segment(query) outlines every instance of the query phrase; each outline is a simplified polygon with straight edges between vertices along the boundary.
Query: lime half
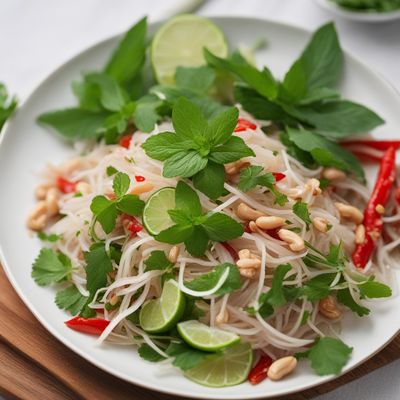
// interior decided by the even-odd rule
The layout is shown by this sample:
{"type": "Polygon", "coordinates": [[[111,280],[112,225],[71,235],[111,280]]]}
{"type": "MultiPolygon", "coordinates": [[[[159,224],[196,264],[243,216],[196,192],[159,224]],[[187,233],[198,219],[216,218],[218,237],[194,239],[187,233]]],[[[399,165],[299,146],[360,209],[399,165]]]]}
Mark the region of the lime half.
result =
{"type": "Polygon", "coordinates": [[[166,332],[173,328],[183,315],[185,307],[185,298],[183,293],[179,289],[177,282],[173,280],[169,280],[164,285],[162,293],[160,298],[146,302],[141,309],[139,316],[140,325],[146,332],[153,333],[161,333],[166,332]]]}
{"type": "Polygon", "coordinates": [[[147,231],[152,235],[156,235],[174,224],[167,211],[175,208],[175,189],[171,187],[167,187],[159,190],[152,195],[146,202],[143,212],[143,223],[147,231]]]}
{"type": "Polygon", "coordinates": [[[157,81],[162,84],[173,84],[177,66],[195,67],[204,65],[203,49],[206,47],[214,54],[220,57],[226,57],[228,53],[228,47],[223,34],[217,26],[207,19],[194,15],[184,14],[171,19],[158,30],[153,40],[151,48],[151,60],[153,68],[157,81]]]}
{"type": "Polygon", "coordinates": [[[219,329],[210,327],[195,320],[190,320],[188,321],[182,322],[177,325],[178,331],[182,338],[191,346],[200,350],[212,352],[220,350],[240,341],[240,337],[233,333],[219,329]]]}
{"type": "Polygon", "coordinates": [[[206,359],[195,367],[185,372],[185,376],[196,383],[206,386],[213,387],[218,387],[233,386],[241,383],[246,380],[252,365],[253,357],[253,353],[250,344],[246,343],[239,343],[229,348],[223,353],[221,355],[211,356],[210,359],[206,359]]]}

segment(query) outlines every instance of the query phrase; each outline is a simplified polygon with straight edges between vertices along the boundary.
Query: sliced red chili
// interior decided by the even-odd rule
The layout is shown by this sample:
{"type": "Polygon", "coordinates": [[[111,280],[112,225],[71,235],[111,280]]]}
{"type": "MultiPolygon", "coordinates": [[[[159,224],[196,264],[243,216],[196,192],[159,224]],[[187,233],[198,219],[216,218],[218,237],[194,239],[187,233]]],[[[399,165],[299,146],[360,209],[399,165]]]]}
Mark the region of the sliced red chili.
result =
{"type": "Polygon", "coordinates": [[[72,193],[76,191],[76,186],[78,182],[72,182],[60,176],[56,178],[56,184],[59,190],[64,193],[72,193]]]}
{"type": "Polygon", "coordinates": [[[221,244],[229,253],[235,262],[239,259],[239,257],[237,251],[230,245],[226,242],[221,242],[221,244]]]}
{"type": "Polygon", "coordinates": [[[395,199],[398,205],[400,205],[400,187],[397,187],[395,191],[395,199]]]}
{"type": "Polygon", "coordinates": [[[106,329],[110,322],[106,320],[99,318],[85,318],[78,316],[65,322],[65,325],[72,329],[80,332],[99,336],[106,329]]]}
{"type": "Polygon", "coordinates": [[[362,146],[367,146],[378,150],[385,151],[389,149],[390,147],[394,147],[397,150],[400,146],[400,141],[398,140],[393,141],[391,140],[352,140],[350,141],[344,141],[340,143],[344,146],[355,146],[353,147],[362,146]]]}
{"type": "Polygon", "coordinates": [[[284,179],[287,176],[283,173],[278,172],[274,172],[271,174],[275,177],[275,181],[278,182],[284,179]]]}
{"type": "Polygon", "coordinates": [[[135,175],[135,179],[137,182],[141,182],[145,181],[145,177],[140,175],[135,175]]]}
{"type": "Polygon", "coordinates": [[[241,225],[243,225],[244,232],[252,234],[250,233],[253,233],[250,228],[249,223],[250,222],[245,222],[241,225]]]}
{"type": "Polygon", "coordinates": [[[131,141],[132,137],[133,136],[129,134],[121,137],[119,141],[119,145],[123,147],[128,149],[130,146],[131,141]]]}
{"type": "Polygon", "coordinates": [[[382,159],[377,179],[370,199],[365,209],[363,224],[364,224],[366,233],[364,242],[357,245],[352,255],[353,264],[358,268],[364,268],[370,259],[376,246],[376,243],[382,233],[383,221],[382,216],[377,210],[377,205],[385,206],[389,197],[391,189],[395,180],[396,170],[395,158],[396,156],[396,148],[392,145],[385,153],[382,159]]]}
{"type": "Polygon", "coordinates": [[[256,125],[250,121],[247,120],[243,118],[238,118],[238,121],[236,126],[234,130],[234,132],[240,132],[245,131],[249,129],[251,130],[255,130],[257,129],[257,125],[256,125]]]}
{"type": "Polygon", "coordinates": [[[143,226],[139,223],[135,217],[124,214],[122,218],[125,223],[126,220],[126,229],[130,232],[132,237],[136,236],[137,233],[143,230],[143,226]]]}
{"type": "Polygon", "coordinates": [[[259,361],[256,364],[251,370],[248,376],[248,379],[251,384],[255,385],[267,378],[269,368],[273,362],[272,358],[266,355],[261,357],[259,361]]]}

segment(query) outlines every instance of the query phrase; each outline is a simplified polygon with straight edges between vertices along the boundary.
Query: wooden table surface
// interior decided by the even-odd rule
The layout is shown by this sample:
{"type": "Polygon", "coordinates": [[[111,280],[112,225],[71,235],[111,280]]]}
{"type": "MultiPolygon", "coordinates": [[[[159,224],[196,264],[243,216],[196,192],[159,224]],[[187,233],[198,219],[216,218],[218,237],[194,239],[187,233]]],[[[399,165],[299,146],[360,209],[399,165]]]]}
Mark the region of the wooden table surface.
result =
{"type": "MultiPolygon", "coordinates": [[[[0,326],[0,393],[7,398],[14,398],[30,400],[52,400],[85,399],[108,400],[112,399],[125,400],[171,400],[177,397],[147,390],[125,382],[102,371],[71,351],[45,330],[26,307],[16,294],[6,277],[4,271],[0,267],[0,314],[2,318],[0,326]]],[[[386,348],[362,365],[336,380],[303,392],[279,398],[289,400],[305,400],[330,391],[344,384],[360,377],[395,360],[400,358],[400,336],[397,336],[386,348]]]]}

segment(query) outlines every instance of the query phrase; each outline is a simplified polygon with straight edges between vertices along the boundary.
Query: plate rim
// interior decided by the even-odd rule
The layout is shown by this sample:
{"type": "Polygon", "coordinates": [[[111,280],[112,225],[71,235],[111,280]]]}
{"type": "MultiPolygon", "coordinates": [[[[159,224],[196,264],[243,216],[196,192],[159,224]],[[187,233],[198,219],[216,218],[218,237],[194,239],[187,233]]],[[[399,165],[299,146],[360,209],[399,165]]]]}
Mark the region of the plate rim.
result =
{"type": "MultiPolygon", "coordinates": [[[[17,282],[7,261],[0,242],[0,262],[10,283],[24,304],[46,330],[61,343],[76,354],[100,369],[131,384],[136,385],[151,391],[185,397],[200,399],[219,399],[223,400],[256,399],[268,398],[298,393],[311,388],[320,386],[328,382],[332,381],[353,370],[370,359],[390,343],[400,332],[400,326],[394,334],[375,351],[354,365],[344,370],[339,375],[331,375],[321,378],[318,382],[306,384],[300,389],[289,389],[277,394],[268,395],[263,393],[255,394],[215,394],[211,396],[203,393],[185,393],[176,389],[172,390],[155,387],[148,383],[137,380],[134,376],[122,375],[104,365],[93,356],[86,353],[73,343],[56,331],[46,319],[42,317],[32,304],[17,282]]],[[[60,64],[36,83],[21,102],[17,112],[22,112],[33,95],[50,79],[69,64],[73,64],[75,60],[87,52],[102,46],[108,42],[122,37],[126,30],[118,34],[112,34],[81,49],[60,64]]],[[[212,14],[212,15],[201,16],[218,23],[218,20],[256,21],[260,23],[275,25],[290,30],[296,30],[310,37],[312,30],[290,23],[259,17],[212,14]]],[[[400,93],[387,79],[356,56],[344,46],[340,46],[348,59],[354,62],[375,76],[389,90],[400,99],[400,93]]],[[[4,125],[0,138],[0,148],[2,145],[5,137],[9,135],[13,122],[13,118],[9,118],[4,125]]],[[[170,18],[152,21],[148,24],[150,28],[162,24],[170,18]]]]}

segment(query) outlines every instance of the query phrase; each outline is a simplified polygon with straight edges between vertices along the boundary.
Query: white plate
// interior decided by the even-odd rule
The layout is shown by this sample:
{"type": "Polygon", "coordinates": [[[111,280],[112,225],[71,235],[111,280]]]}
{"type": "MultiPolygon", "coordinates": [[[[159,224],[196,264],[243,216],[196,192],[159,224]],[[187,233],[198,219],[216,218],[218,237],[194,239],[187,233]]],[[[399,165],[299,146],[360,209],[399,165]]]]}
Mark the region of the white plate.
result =
{"type": "Polygon", "coordinates": [[[400,18],[400,10],[396,10],[388,12],[373,12],[352,11],[345,8],[339,6],[333,2],[329,0],[314,0],[318,5],[334,14],[344,18],[357,21],[370,22],[383,22],[388,21],[395,20],[400,18]]]}
{"type": "MultiPolygon", "coordinates": [[[[56,136],[36,125],[35,118],[45,111],[75,104],[70,88],[70,83],[79,76],[81,71],[101,68],[119,38],[113,37],[83,52],[58,69],[37,88],[25,102],[1,136],[0,157],[0,185],[1,189],[0,228],[1,259],[11,282],[22,299],[43,325],[63,343],[89,361],[108,372],[128,381],[151,389],[189,397],[221,399],[248,399],[271,397],[301,390],[330,380],[335,377],[317,377],[306,363],[302,364],[293,375],[279,382],[266,381],[254,387],[247,383],[234,387],[218,389],[202,387],[187,380],[177,371],[161,374],[156,364],[148,363],[140,359],[134,349],[109,345],[95,348],[93,337],[77,333],[67,328],[63,323],[68,317],[66,313],[58,309],[54,303],[54,290],[37,286],[30,277],[31,265],[40,248],[39,241],[28,236],[25,226],[26,215],[34,204],[33,191],[38,182],[37,173],[42,170],[47,161],[58,163],[74,153],[72,149],[56,136]]],[[[304,46],[310,34],[298,28],[263,20],[239,18],[214,18],[216,22],[225,33],[232,48],[241,43],[251,44],[261,36],[268,40],[269,46],[258,54],[258,62],[267,64],[277,76],[282,76],[304,46]]],[[[346,97],[360,101],[378,112],[388,121],[386,125],[376,130],[375,135],[388,138],[393,137],[400,132],[400,99],[390,85],[354,58],[346,54],[341,89],[346,97]]],[[[373,317],[359,318],[350,314],[346,316],[342,335],[345,342],[354,347],[353,355],[345,371],[355,367],[381,349],[399,330],[400,297],[390,301],[372,305],[373,317]]]]}

